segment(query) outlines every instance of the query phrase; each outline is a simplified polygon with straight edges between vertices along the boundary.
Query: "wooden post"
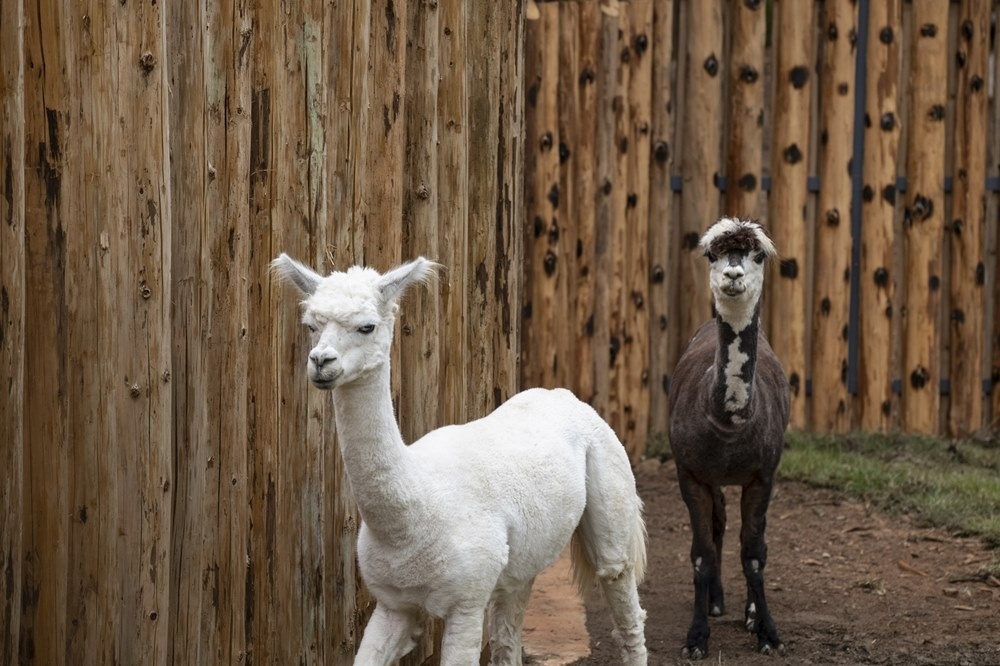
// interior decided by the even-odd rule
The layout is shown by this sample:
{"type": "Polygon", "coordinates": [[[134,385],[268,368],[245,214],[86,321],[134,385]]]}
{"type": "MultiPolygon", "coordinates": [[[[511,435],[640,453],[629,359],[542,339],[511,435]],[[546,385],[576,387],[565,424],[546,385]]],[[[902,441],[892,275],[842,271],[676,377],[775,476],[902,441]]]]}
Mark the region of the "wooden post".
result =
{"type": "Polygon", "coordinates": [[[668,422],[667,391],[669,374],[673,370],[670,361],[670,340],[677,326],[671,319],[671,305],[675,299],[674,278],[678,252],[673,231],[678,223],[673,211],[674,195],[671,189],[674,137],[674,89],[671,83],[676,5],[672,0],[662,0],[654,5],[651,45],[652,52],[651,147],[650,173],[648,302],[650,330],[649,358],[650,402],[649,433],[654,436],[667,432],[668,422]]]}
{"type": "Polygon", "coordinates": [[[952,204],[951,220],[947,226],[951,242],[951,285],[950,405],[948,435],[956,437],[967,436],[983,428],[984,400],[982,385],[984,361],[986,356],[985,315],[987,303],[985,291],[985,225],[986,197],[985,186],[988,128],[989,39],[991,3],[984,0],[971,0],[961,5],[957,51],[957,87],[952,204]]]}
{"type": "Polygon", "coordinates": [[[903,428],[910,432],[937,434],[939,425],[940,383],[940,359],[941,256],[944,228],[944,202],[945,114],[947,91],[947,40],[948,6],[943,3],[918,3],[913,6],[913,24],[915,32],[910,52],[910,75],[908,89],[910,101],[910,124],[907,145],[906,173],[907,177],[906,206],[904,214],[904,273],[907,278],[903,314],[903,428]]]}
{"type": "Polygon", "coordinates": [[[823,9],[823,68],[821,72],[820,187],[815,227],[815,258],[814,265],[812,394],[819,398],[812,400],[811,426],[822,432],[845,432],[851,428],[851,399],[847,384],[851,265],[851,137],[854,133],[853,117],[855,100],[854,80],[856,47],[851,38],[857,28],[857,4],[849,0],[826,2],[823,9]]]}
{"type": "Polygon", "coordinates": [[[628,85],[626,117],[627,175],[625,182],[624,233],[624,284],[622,308],[622,341],[619,380],[622,408],[623,441],[632,461],[637,463],[645,450],[648,435],[650,396],[649,353],[649,309],[648,305],[650,180],[651,133],[653,5],[652,0],[633,0],[630,4],[623,53],[628,53],[628,85]]]}
{"type": "Polygon", "coordinates": [[[570,378],[571,386],[583,401],[591,401],[595,393],[595,359],[598,355],[594,346],[594,294],[599,277],[595,273],[595,232],[598,185],[596,174],[596,156],[598,112],[598,90],[597,83],[601,49],[601,11],[598,2],[582,3],[561,3],[564,12],[560,21],[574,21],[572,27],[577,33],[575,38],[566,36],[576,44],[577,55],[572,69],[564,77],[568,85],[577,88],[574,97],[577,116],[575,122],[575,142],[569,148],[568,164],[572,174],[576,246],[573,321],[575,354],[571,361],[576,366],[570,378]]]}
{"type": "Polygon", "coordinates": [[[707,266],[698,245],[701,236],[720,216],[720,198],[715,179],[723,172],[721,160],[722,125],[724,112],[722,98],[724,76],[720,76],[723,66],[723,3],[719,0],[705,0],[684,5],[686,19],[681,25],[686,41],[683,69],[684,81],[681,158],[683,186],[679,226],[680,262],[677,275],[678,291],[677,320],[680,345],[684,346],[698,327],[712,316],[710,291],[707,278],[707,266]]]}
{"type": "Polygon", "coordinates": [[[25,139],[23,2],[16,0],[0,6],[0,40],[5,46],[0,51],[0,164],[5,171],[0,190],[3,203],[0,209],[0,440],[4,443],[0,448],[0,504],[4,509],[0,514],[0,571],[5,572],[0,588],[0,663],[18,663],[22,607],[23,532],[30,522],[24,510],[24,368],[26,300],[25,275],[25,139]]]}
{"type": "Polygon", "coordinates": [[[468,192],[469,182],[467,156],[469,141],[466,72],[467,33],[464,0],[441,0],[439,4],[438,31],[440,66],[438,88],[438,219],[443,228],[439,238],[440,255],[438,259],[446,268],[441,277],[440,336],[448,342],[449,352],[440,355],[442,391],[448,398],[439,404],[440,423],[462,423],[472,418],[468,399],[470,379],[464,353],[451,353],[451,349],[464,350],[468,347],[467,332],[464,320],[468,307],[466,285],[471,276],[468,270],[468,192]]]}
{"type": "Polygon", "coordinates": [[[766,13],[764,3],[735,3],[732,12],[731,46],[728,61],[729,91],[728,149],[724,214],[741,218],[759,219],[763,211],[760,185],[763,163],[764,69],[764,56],[766,36],[766,13]]]}
{"type": "Polygon", "coordinates": [[[898,267],[894,262],[896,187],[901,132],[900,87],[902,48],[902,3],[898,0],[871,3],[869,11],[868,70],[874,74],[868,77],[866,115],[872,122],[865,127],[865,154],[861,233],[859,351],[856,423],[861,430],[884,432],[892,428],[898,417],[898,399],[892,389],[894,351],[892,334],[898,267]]]}
{"type": "Polygon", "coordinates": [[[807,222],[806,218],[808,165],[810,152],[810,101],[814,75],[813,66],[814,2],[780,2],[774,32],[776,37],[774,117],[771,157],[772,186],[769,199],[769,228],[781,258],[769,275],[766,297],[770,314],[767,334],[783,365],[790,383],[792,400],[790,427],[805,427],[807,422],[805,386],[806,372],[805,344],[808,318],[793,313],[806,313],[807,277],[807,222]]]}
{"type": "Polygon", "coordinates": [[[525,174],[525,239],[526,267],[525,280],[528,290],[525,295],[524,364],[526,385],[552,387],[564,384],[567,348],[567,283],[571,276],[563,227],[572,221],[564,217],[565,197],[560,180],[560,154],[563,146],[559,131],[560,91],[560,3],[544,3],[539,6],[539,18],[526,22],[526,43],[531,49],[525,56],[526,82],[526,100],[531,112],[526,121],[525,149],[529,157],[525,174]]]}

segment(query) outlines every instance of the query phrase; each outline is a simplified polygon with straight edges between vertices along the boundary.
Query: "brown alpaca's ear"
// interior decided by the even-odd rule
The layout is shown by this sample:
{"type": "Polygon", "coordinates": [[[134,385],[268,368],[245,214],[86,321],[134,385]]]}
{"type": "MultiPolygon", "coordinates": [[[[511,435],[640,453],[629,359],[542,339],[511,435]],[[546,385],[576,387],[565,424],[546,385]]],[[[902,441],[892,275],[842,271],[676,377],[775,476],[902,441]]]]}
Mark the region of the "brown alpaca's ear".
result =
{"type": "Polygon", "coordinates": [[[270,263],[272,272],[285,281],[290,281],[298,287],[307,296],[314,293],[322,277],[310,268],[283,253],[270,263]]]}
{"type": "Polygon", "coordinates": [[[417,283],[425,283],[434,276],[440,265],[423,257],[419,257],[414,260],[387,271],[379,280],[379,289],[386,304],[395,303],[402,295],[410,285],[417,283]]]}

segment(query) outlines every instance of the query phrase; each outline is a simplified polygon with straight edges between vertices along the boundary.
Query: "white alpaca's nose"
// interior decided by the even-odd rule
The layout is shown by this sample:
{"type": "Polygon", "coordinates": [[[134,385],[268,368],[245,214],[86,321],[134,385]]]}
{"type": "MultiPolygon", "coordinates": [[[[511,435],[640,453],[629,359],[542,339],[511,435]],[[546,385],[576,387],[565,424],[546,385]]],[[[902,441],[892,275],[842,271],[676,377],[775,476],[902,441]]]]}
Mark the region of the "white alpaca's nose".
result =
{"type": "Polygon", "coordinates": [[[326,364],[331,363],[337,360],[337,355],[333,350],[327,349],[313,349],[309,355],[309,359],[317,370],[322,369],[326,364]]]}

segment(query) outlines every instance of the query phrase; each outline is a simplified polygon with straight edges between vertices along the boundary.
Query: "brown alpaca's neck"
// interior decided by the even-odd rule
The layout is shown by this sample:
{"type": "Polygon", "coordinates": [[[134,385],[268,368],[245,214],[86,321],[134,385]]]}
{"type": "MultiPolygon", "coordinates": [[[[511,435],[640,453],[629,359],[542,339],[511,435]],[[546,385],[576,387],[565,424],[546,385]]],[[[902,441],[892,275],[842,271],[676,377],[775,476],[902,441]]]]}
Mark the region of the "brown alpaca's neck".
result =
{"type": "Polygon", "coordinates": [[[716,373],[712,390],[713,412],[722,422],[740,425],[748,418],[752,407],[754,378],[757,360],[757,342],[759,334],[759,301],[744,311],[727,311],[724,307],[716,316],[718,340],[715,363],[716,373]]]}

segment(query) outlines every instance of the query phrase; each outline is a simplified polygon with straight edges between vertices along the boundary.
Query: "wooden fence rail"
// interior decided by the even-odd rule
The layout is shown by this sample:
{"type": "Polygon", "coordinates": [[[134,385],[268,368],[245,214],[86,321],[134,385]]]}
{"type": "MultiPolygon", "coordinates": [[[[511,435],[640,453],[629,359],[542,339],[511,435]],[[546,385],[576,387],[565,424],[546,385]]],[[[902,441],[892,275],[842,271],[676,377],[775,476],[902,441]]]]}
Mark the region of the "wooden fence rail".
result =
{"type": "Polygon", "coordinates": [[[694,328],[710,314],[706,264],[696,251],[697,237],[720,215],[756,217],[768,226],[782,257],[767,279],[765,328],[788,373],[792,394],[792,427],[819,430],[909,431],[963,436],[993,427],[1000,409],[996,271],[996,243],[1000,117],[995,102],[997,1],[916,2],[833,0],[822,2],[657,2],[651,11],[644,0],[537,3],[537,19],[528,21],[526,181],[525,283],[523,384],[567,383],[604,412],[635,458],[666,428],[666,393],[673,364],[694,328]],[[574,176],[572,188],[554,188],[557,170],[574,176]],[[581,99],[597,100],[597,113],[582,110],[581,99]]]}

